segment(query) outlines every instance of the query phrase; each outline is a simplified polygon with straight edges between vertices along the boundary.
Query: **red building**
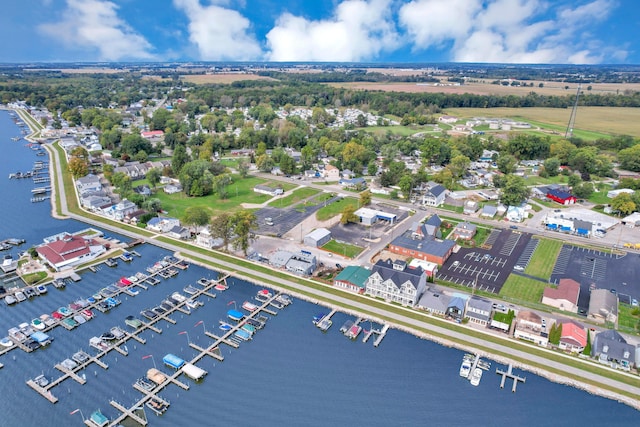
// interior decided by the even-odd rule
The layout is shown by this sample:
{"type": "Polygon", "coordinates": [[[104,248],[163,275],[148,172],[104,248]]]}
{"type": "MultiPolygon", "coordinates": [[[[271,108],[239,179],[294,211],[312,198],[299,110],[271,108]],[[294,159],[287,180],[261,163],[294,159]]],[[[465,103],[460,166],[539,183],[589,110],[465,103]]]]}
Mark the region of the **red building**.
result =
{"type": "Polygon", "coordinates": [[[577,200],[576,196],[573,195],[568,192],[560,190],[548,190],[546,197],[554,201],[563,205],[568,205],[575,204],[577,200]]]}

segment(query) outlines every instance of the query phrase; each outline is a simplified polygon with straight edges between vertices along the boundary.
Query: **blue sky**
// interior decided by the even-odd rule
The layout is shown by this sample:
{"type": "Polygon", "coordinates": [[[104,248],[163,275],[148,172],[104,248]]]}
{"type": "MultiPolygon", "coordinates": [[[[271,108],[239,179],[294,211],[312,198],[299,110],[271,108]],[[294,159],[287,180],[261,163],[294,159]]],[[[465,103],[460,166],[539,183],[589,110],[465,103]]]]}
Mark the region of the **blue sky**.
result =
{"type": "Polygon", "coordinates": [[[10,0],[4,2],[0,22],[0,62],[113,61],[226,61],[435,62],[565,63],[587,64],[608,63],[640,64],[640,3],[636,0],[268,0],[10,0]]]}

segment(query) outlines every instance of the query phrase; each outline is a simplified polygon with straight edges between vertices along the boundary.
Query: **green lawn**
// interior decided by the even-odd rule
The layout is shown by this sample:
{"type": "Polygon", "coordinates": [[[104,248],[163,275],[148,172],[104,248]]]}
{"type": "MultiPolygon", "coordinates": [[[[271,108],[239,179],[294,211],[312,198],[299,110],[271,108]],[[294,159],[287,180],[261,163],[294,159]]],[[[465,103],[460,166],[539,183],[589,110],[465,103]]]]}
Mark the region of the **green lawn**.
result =
{"type": "Polygon", "coordinates": [[[319,193],[321,191],[314,188],[307,187],[303,187],[295,190],[290,194],[284,197],[271,201],[268,205],[272,207],[283,208],[288,207],[319,193]]]}
{"type": "Polygon", "coordinates": [[[370,126],[358,128],[356,129],[361,130],[368,132],[379,134],[385,134],[388,132],[398,135],[403,136],[410,136],[422,132],[434,133],[438,134],[442,133],[442,130],[434,131],[433,125],[429,126],[423,126],[415,125],[409,126],[393,125],[388,126],[370,126]]]}
{"type": "Polygon", "coordinates": [[[510,274],[500,292],[499,295],[505,298],[511,298],[516,300],[537,303],[541,301],[544,288],[549,284],[514,274],[510,274]]]}
{"type": "Polygon", "coordinates": [[[344,197],[337,201],[321,208],[317,211],[316,216],[318,220],[323,221],[331,218],[342,213],[345,207],[350,205],[354,207],[354,209],[358,209],[359,205],[359,199],[348,197],[344,197]]]}
{"type": "Polygon", "coordinates": [[[536,185],[559,184],[566,184],[569,178],[563,175],[559,175],[552,177],[545,178],[535,175],[530,175],[525,179],[526,185],[536,185]]]}
{"type": "Polygon", "coordinates": [[[640,310],[636,307],[632,307],[625,304],[620,304],[618,311],[618,326],[619,330],[625,332],[638,334],[640,331],[640,310]]]}
{"type": "Polygon", "coordinates": [[[591,202],[597,204],[607,205],[611,203],[611,199],[607,197],[608,190],[602,190],[598,192],[593,192],[591,196],[587,199],[591,202]]]}
{"type": "Polygon", "coordinates": [[[540,239],[539,243],[533,254],[529,264],[525,270],[525,273],[534,276],[548,280],[550,277],[558,255],[561,249],[563,242],[556,240],[544,239],[540,239]]]}
{"type": "Polygon", "coordinates": [[[364,249],[360,247],[355,245],[336,241],[332,239],[321,248],[330,252],[350,258],[353,258],[359,254],[364,249]]]}

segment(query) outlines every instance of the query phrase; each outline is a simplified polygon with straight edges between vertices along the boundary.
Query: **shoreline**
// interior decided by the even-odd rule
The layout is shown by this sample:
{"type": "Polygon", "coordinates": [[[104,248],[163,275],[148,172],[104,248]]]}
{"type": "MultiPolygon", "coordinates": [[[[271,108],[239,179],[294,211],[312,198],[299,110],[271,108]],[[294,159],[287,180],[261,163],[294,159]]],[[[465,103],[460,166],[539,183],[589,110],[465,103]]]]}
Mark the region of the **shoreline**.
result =
{"type": "MultiPolygon", "coordinates": [[[[253,283],[280,290],[317,305],[325,306],[352,315],[370,318],[377,323],[384,323],[395,329],[408,333],[422,339],[426,339],[441,345],[479,354],[483,357],[489,358],[503,364],[511,363],[515,368],[535,374],[556,383],[568,385],[595,395],[618,401],[640,411],[640,399],[634,399],[600,387],[595,385],[588,384],[576,379],[558,374],[515,360],[475,348],[471,343],[465,344],[440,337],[388,320],[377,319],[371,315],[327,301],[322,301],[296,291],[293,287],[284,289],[274,283],[264,282],[256,278],[247,277],[237,270],[233,271],[225,271],[223,267],[212,266],[194,259],[180,249],[181,256],[193,263],[215,271],[228,272],[234,277],[253,283]]],[[[63,182],[55,183],[55,170],[52,164],[57,157],[48,149],[50,163],[49,172],[52,178],[52,188],[51,207],[52,217],[59,219],[67,219],[71,218],[104,228],[104,224],[97,220],[88,219],[78,215],[68,216],[58,215],[56,211],[56,198],[64,196],[64,186],[63,182]],[[58,188],[57,183],[63,188],[58,188]]],[[[32,126],[31,118],[28,112],[17,109],[4,108],[17,113],[32,132],[23,138],[33,143],[39,143],[31,137],[37,132],[32,126]],[[30,120],[25,120],[23,114],[29,115],[30,120]]],[[[167,249],[169,245],[143,237],[145,242],[167,249]]],[[[216,265],[221,265],[221,261],[215,261],[215,251],[210,255],[203,255],[207,258],[213,258],[216,265]]],[[[426,324],[422,329],[426,329],[430,324],[426,324]]],[[[315,292],[311,288],[308,292],[315,292]]],[[[66,208],[63,202],[62,209],[66,208]]]]}

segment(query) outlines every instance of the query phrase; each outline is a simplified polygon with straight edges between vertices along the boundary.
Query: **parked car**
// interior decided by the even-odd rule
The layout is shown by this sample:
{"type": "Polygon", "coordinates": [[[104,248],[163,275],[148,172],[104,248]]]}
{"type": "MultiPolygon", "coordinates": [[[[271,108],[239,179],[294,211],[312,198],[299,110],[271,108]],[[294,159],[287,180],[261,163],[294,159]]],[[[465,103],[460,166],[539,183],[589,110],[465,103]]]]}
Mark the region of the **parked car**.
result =
{"type": "Polygon", "coordinates": [[[513,229],[518,229],[518,226],[514,225],[512,225],[508,228],[513,229]]]}

